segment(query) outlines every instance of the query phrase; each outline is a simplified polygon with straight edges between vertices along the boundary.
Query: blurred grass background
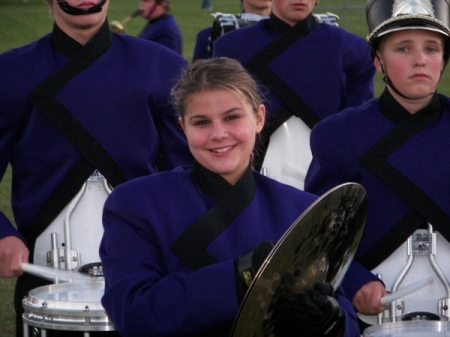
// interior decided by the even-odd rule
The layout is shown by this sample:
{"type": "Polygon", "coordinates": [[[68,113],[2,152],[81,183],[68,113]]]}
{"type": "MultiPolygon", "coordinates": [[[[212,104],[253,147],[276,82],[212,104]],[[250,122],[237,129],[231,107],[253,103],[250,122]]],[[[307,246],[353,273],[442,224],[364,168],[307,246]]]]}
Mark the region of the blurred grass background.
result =
{"type": "MultiPolygon", "coordinates": [[[[0,53],[31,42],[50,32],[52,28],[53,22],[44,0],[29,0],[25,3],[20,0],[0,0],[0,53]]],[[[197,32],[212,24],[211,13],[219,12],[235,14],[241,12],[241,4],[239,0],[211,0],[213,8],[211,12],[201,10],[201,0],[171,0],[172,12],[182,30],[184,42],[184,50],[183,55],[187,60],[191,61],[197,32]]],[[[321,0],[314,12],[319,13],[331,12],[340,16],[340,26],[362,37],[366,36],[368,32],[365,17],[364,7],[367,0],[321,0]]],[[[14,327],[13,291],[15,279],[0,278],[0,336],[5,337],[14,336],[14,327]]],[[[122,0],[111,0],[108,15],[109,22],[116,20],[121,21],[138,8],[138,1],[122,0]]],[[[10,205],[11,172],[9,167],[0,184],[0,209],[13,221],[10,205]]],[[[146,23],[142,18],[138,17],[130,21],[126,26],[126,34],[137,36],[146,23]]],[[[450,78],[447,71],[444,75],[438,89],[442,93],[450,96],[450,78]]],[[[384,86],[378,74],[375,79],[376,97],[380,94],[384,86]]]]}

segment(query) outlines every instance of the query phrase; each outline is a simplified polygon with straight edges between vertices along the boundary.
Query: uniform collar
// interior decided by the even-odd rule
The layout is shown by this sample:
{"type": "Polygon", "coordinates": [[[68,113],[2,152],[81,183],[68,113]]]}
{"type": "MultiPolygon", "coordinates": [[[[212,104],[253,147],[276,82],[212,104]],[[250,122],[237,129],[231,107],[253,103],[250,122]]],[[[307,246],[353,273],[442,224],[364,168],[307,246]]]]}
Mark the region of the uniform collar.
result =
{"type": "MultiPolygon", "coordinates": [[[[53,30],[51,35],[51,39],[53,47],[57,52],[69,58],[75,55],[82,50],[84,46],[79,43],[73,39],[69,36],[54,23],[53,30]]],[[[108,20],[106,20],[99,31],[95,36],[100,37],[99,41],[103,41],[107,44],[111,44],[113,35],[109,28],[108,20]]],[[[101,47],[100,45],[96,47],[101,47]]]]}
{"type": "MultiPolygon", "coordinates": [[[[271,12],[269,22],[269,26],[272,31],[278,34],[283,33],[288,30],[292,27],[284,21],[277,17],[271,12]]],[[[306,35],[314,28],[317,23],[314,17],[311,12],[304,20],[299,22],[295,25],[298,29],[306,35]]]]}
{"type": "MultiPolygon", "coordinates": [[[[379,101],[379,105],[380,109],[384,116],[396,124],[400,123],[413,115],[410,113],[402,106],[399,104],[386,88],[380,97],[379,101]]],[[[431,114],[441,114],[442,109],[438,93],[434,93],[431,101],[429,105],[418,111],[414,115],[431,114]]]]}
{"type": "Polygon", "coordinates": [[[162,15],[156,18],[152,19],[148,21],[148,25],[151,25],[167,16],[168,15],[167,13],[163,13],[162,15]]]}
{"type": "MultiPolygon", "coordinates": [[[[231,184],[218,174],[206,169],[197,162],[196,161],[191,170],[191,176],[194,181],[207,196],[217,202],[233,187],[231,184]]],[[[239,182],[240,183],[244,183],[253,181],[253,175],[251,167],[249,166],[244,174],[234,186],[239,182]]]]}

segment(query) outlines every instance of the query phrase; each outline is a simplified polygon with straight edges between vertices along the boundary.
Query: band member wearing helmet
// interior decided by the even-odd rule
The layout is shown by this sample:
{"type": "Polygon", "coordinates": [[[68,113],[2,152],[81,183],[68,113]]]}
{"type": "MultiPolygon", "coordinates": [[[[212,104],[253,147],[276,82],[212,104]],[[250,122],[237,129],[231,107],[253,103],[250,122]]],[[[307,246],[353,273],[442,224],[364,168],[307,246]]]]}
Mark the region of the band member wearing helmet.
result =
{"type": "MultiPolygon", "coordinates": [[[[263,127],[265,110],[255,80],[236,60],[217,58],[197,61],[186,71],[173,91],[174,103],[180,113],[180,122],[187,137],[190,149],[196,161],[193,166],[177,168],[171,171],[136,179],[120,186],[112,192],[105,204],[103,220],[105,230],[100,250],[105,272],[105,293],[101,302],[122,336],[229,336],[245,292],[273,245],[317,197],[251,171],[250,160],[255,138],[263,127]]],[[[353,307],[338,288],[335,295],[329,283],[319,283],[317,288],[303,291],[290,297],[287,305],[274,306],[274,320],[270,323],[278,336],[360,336],[353,307]]]]}
{"type": "Polygon", "coordinates": [[[5,52],[0,55],[0,161],[0,175],[3,176],[8,165],[12,167],[12,194],[11,201],[17,230],[2,213],[0,217],[0,274],[4,277],[19,277],[16,288],[17,336],[22,334],[22,300],[30,290],[48,282],[27,274],[22,275],[21,262],[33,262],[33,245],[37,238],[71,200],[94,171],[99,170],[113,187],[132,178],[155,173],[160,159],[166,169],[193,162],[186,140],[177,122],[175,111],[168,103],[171,88],[187,63],[181,56],[162,46],[134,37],[111,33],[107,20],[108,0],[85,1],[73,0],[46,0],[54,18],[54,27],[51,33],[28,45],[5,52]]]}
{"type": "MultiPolygon", "coordinates": [[[[358,182],[366,188],[369,201],[368,219],[360,245],[343,283],[346,296],[351,299],[357,311],[365,315],[375,315],[385,310],[379,299],[390,292],[372,271],[385,261],[418,229],[433,227],[446,241],[450,241],[450,181],[444,178],[450,174],[450,154],[447,150],[450,145],[450,99],[435,91],[449,57],[450,33],[448,26],[449,5],[447,1],[439,0],[389,0],[372,0],[367,3],[366,11],[370,33],[368,40],[373,52],[375,66],[386,82],[386,88],[379,98],[374,99],[359,107],[348,109],[317,124],[310,135],[313,158],[306,180],[306,190],[315,193],[320,193],[345,181],[358,182]]],[[[397,261],[398,273],[403,266],[397,261]]],[[[388,280],[385,272],[381,279],[388,280]]],[[[424,278],[430,275],[420,275],[424,278]]]]}
{"type": "Polygon", "coordinates": [[[147,24],[138,36],[139,37],[161,44],[176,52],[182,56],[182,51],[183,43],[181,31],[173,15],[169,14],[171,7],[169,0],[140,0],[140,8],[142,11],[141,16],[149,21],[147,24]]]}
{"type": "MultiPolygon", "coordinates": [[[[239,22],[248,22],[249,24],[254,23],[265,17],[269,16],[271,9],[271,0],[241,0],[242,6],[242,13],[235,18],[242,21],[239,22]]],[[[194,49],[192,61],[194,62],[195,60],[209,58],[211,55],[212,37],[212,27],[207,27],[199,32],[196,37],[196,41],[194,49]]],[[[240,26],[235,28],[241,28],[240,26]]]]}
{"type": "MultiPolygon", "coordinates": [[[[294,116],[303,123],[308,139],[310,130],[318,121],[345,108],[359,105],[373,97],[373,78],[375,71],[368,46],[363,39],[337,26],[324,23],[318,23],[312,12],[316,4],[317,0],[272,0],[272,11],[269,19],[260,20],[257,24],[225,34],[216,40],[213,46],[213,57],[224,56],[238,59],[268,89],[267,122],[262,134],[262,146],[256,154],[255,168],[260,170],[272,135],[287,121],[287,129],[291,123],[287,120],[294,116]]],[[[304,141],[299,141],[297,150],[310,156],[309,145],[304,141]]],[[[306,174],[307,166],[301,176],[306,174]]],[[[286,150],[281,148],[277,152],[286,150]]]]}

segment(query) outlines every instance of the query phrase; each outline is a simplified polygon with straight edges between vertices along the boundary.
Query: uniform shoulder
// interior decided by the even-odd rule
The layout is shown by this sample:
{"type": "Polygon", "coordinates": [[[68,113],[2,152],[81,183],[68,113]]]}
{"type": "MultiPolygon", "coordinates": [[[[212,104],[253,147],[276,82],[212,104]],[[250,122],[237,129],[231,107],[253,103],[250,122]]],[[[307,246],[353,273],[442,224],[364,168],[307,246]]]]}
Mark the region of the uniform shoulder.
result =
{"type": "Polygon", "coordinates": [[[331,24],[323,23],[319,23],[317,26],[334,34],[345,37],[351,37],[357,39],[365,40],[365,39],[356,34],[345,29],[339,26],[336,26],[331,24]]]}
{"type": "Polygon", "coordinates": [[[265,176],[257,172],[254,172],[255,181],[257,185],[263,190],[274,195],[274,196],[281,195],[285,198],[290,199],[304,200],[311,203],[317,199],[316,195],[298,189],[292,186],[279,182],[271,178],[265,176]]]}
{"type": "Polygon", "coordinates": [[[159,21],[160,25],[168,25],[170,26],[175,25],[176,27],[177,23],[176,20],[174,16],[170,14],[165,14],[161,19],[156,22],[157,24],[159,21]]]}
{"type": "Polygon", "coordinates": [[[237,29],[231,31],[223,35],[216,40],[216,43],[223,44],[231,43],[235,43],[239,41],[250,41],[246,39],[248,39],[251,35],[253,39],[256,33],[257,35],[265,25],[265,22],[269,19],[263,19],[252,25],[237,29]]]}
{"type": "Polygon", "coordinates": [[[314,128],[319,127],[337,127],[335,126],[343,127],[353,121],[354,122],[360,121],[362,122],[368,119],[372,115],[374,111],[378,107],[378,98],[374,98],[358,106],[354,107],[350,107],[343,110],[336,114],[329,115],[314,126],[314,128]]]}
{"type": "MultiPolygon", "coordinates": [[[[36,58],[34,51],[40,49],[40,47],[44,45],[44,46],[48,47],[50,40],[50,34],[48,34],[43,37],[39,39],[28,44],[13,48],[2,53],[0,53],[0,58],[2,61],[7,60],[15,60],[20,61],[27,57],[31,57],[36,58]]],[[[50,52],[50,48],[45,49],[50,52]]]]}
{"type": "Polygon", "coordinates": [[[114,33],[115,37],[115,41],[125,53],[130,61],[134,59],[138,62],[142,62],[146,60],[142,55],[146,55],[148,56],[147,60],[152,61],[153,64],[157,64],[156,60],[160,59],[164,60],[163,64],[168,64],[172,62],[180,64],[186,64],[187,61],[179,54],[160,44],[143,38],[121,34],[114,33]]]}
{"type": "Polygon", "coordinates": [[[341,27],[336,26],[325,23],[320,23],[316,26],[318,31],[328,35],[335,41],[344,42],[348,45],[352,45],[357,44],[358,46],[363,45],[368,45],[366,39],[354,33],[348,31],[341,27]]]}
{"type": "Polygon", "coordinates": [[[122,193],[131,194],[135,191],[141,190],[143,189],[149,191],[155,192],[154,195],[158,196],[158,191],[166,190],[169,187],[174,190],[181,187],[190,179],[189,176],[190,169],[187,167],[177,167],[170,171],[166,171],[144,176],[132,179],[118,186],[115,190],[119,191],[122,193]]]}
{"type": "Polygon", "coordinates": [[[201,37],[209,37],[211,35],[212,27],[207,27],[203,29],[198,32],[196,36],[198,37],[196,38],[201,37]]]}
{"type": "Polygon", "coordinates": [[[244,64],[248,61],[248,58],[257,53],[272,37],[268,31],[266,30],[265,23],[268,19],[263,19],[252,25],[234,30],[227,33],[216,39],[213,44],[213,57],[224,56],[238,59],[238,60],[244,64]]]}
{"type": "MultiPolygon", "coordinates": [[[[29,44],[11,49],[0,54],[0,74],[1,82],[0,86],[2,89],[12,85],[12,83],[16,83],[22,90],[26,87],[25,83],[37,85],[37,82],[43,80],[36,72],[44,76],[47,69],[46,67],[36,67],[36,65],[48,64],[48,60],[53,57],[53,50],[51,47],[50,36],[48,35],[29,44]],[[17,74],[25,74],[26,78],[22,78],[17,74]],[[29,74],[35,74],[30,77],[29,74]]],[[[7,90],[11,90],[8,94],[17,95],[18,91],[12,90],[10,86],[7,90]]]]}

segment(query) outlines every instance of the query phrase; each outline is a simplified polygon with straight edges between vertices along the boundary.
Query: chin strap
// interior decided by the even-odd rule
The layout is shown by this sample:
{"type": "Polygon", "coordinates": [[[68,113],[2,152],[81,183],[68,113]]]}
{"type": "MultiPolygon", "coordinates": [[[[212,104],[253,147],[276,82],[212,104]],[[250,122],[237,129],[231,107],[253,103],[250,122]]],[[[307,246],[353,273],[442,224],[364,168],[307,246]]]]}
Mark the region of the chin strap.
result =
{"type": "Polygon", "coordinates": [[[62,10],[66,13],[70,15],[87,15],[100,12],[101,11],[103,6],[107,1],[108,0],[102,0],[99,4],[89,8],[78,8],[70,6],[66,1],[62,0],[56,0],[56,2],[62,10]]]}

